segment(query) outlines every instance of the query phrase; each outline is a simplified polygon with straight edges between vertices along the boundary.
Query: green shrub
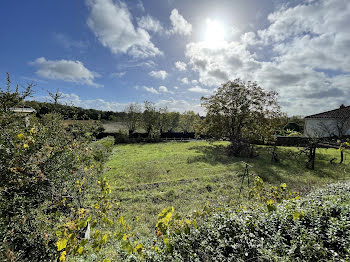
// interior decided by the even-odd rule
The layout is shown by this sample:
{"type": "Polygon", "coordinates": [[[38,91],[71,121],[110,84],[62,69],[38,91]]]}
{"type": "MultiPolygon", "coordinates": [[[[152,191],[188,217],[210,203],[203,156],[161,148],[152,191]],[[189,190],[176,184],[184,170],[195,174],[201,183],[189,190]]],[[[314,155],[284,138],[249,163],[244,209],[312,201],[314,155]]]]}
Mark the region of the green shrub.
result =
{"type": "MultiPolygon", "coordinates": [[[[214,210],[206,215],[187,223],[186,227],[172,227],[166,234],[166,241],[158,241],[157,251],[149,253],[151,260],[168,261],[329,261],[349,261],[350,254],[350,183],[339,183],[317,191],[302,199],[295,199],[285,200],[278,204],[276,209],[268,212],[265,208],[251,209],[247,208],[214,210]]],[[[173,210],[166,210],[161,219],[172,217],[168,213],[173,210]]],[[[164,222],[161,227],[164,233],[164,222]]]]}
{"type": "Polygon", "coordinates": [[[64,126],[62,117],[57,114],[47,114],[39,119],[31,115],[29,123],[24,115],[12,112],[11,107],[20,106],[24,98],[30,94],[30,90],[20,93],[17,88],[11,91],[9,78],[7,91],[0,90],[0,243],[1,249],[0,260],[15,261],[53,261],[57,259],[57,241],[60,236],[56,236],[56,227],[67,221],[76,221],[79,211],[91,205],[93,199],[88,199],[88,195],[99,190],[96,183],[102,170],[102,164],[111,148],[110,139],[90,144],[94,130],[87,126],[76,125],[71,131],[64,126]]]}

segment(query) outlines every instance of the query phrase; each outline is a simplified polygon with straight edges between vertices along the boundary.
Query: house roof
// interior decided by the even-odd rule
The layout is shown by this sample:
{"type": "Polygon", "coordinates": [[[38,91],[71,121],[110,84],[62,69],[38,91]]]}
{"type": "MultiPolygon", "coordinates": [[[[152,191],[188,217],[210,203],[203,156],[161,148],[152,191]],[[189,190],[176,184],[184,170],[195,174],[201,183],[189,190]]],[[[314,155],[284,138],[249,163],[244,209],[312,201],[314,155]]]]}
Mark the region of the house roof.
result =
{"type": "Polygon", "coordinates": [[[17,113],[31,113],[36,112],[36,110],[30,107],[31,108],[26,108],[22,107],[24,108],[10,108],[11,111],[17,113]]]}
{"type": "Polygon", "coordinates": [[[339,119],[350,118],[350,106],[345,106],[341,105],[340,108],[328,111],[321,113],[316,114],[307,116],[305,118],[309,119],[312,118],[316,118],[335,119],[339,119]]]}

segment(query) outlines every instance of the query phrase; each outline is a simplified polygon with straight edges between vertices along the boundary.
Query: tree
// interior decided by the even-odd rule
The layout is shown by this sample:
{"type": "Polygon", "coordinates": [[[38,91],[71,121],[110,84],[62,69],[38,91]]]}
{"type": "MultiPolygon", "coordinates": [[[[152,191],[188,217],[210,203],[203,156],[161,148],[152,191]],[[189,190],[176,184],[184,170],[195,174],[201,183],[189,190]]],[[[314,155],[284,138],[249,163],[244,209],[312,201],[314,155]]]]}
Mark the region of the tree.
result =
{"type": "Polygon", "coordinates": [[[142,115],[142,125],[144,128],[149,138],[154,137],[159,130],[159,112],[156,107],[154,103],[147,101],[144,102],[144,107],[145,109],[142,115]]]}
{"type": "Polygon", "coordinates": [[[174,132],[179,126],[180,117],[180,113],[178,112],[169,112],[167,115],[167,116],[169,120],[169,127],[168,132],[174,132]]]}
{"type": "Polygon", "coordinates": [[[126,115],[125,122],[129,132],[129,135],[132,135],[136,130],[140,123],[141,117],[141,113],[142,113],[141,109],[141,105],[140,105],[136,103],[132,103],[128,105],[127,105],[124,111],[125,111],[126,115]]]}
{"type": "Polygon", "coordinates": [[[27,86],[24,91],[20,92],[19,90],[19,86],[17,84],[14,91],[11,90],[11,81],[9,73],[7,73],[7,77],[6,90],[4,90],[0,88],[0,111],[5,112],[6,112],[10,111],[12,107],[20,106],[23,105],[25,98],[30,97],[32,94],[32,89],[34,85],[32,83],[27,86]]]}
{"type": "Polygon", "coordinates": [[[252,152],[249,141],[251,134],[260,138],[267,139],[273,135],[274,127],[274,120],[280,116],[280,108],[277,99],[277,93],[273,91],[265,91],[255,82],[245,82],[239,79],[235,79],[224,84],[217,90],[215,94],[207,98],[202,96],[202,105],[206,108],[207,114],[202,126],[206,134],[216,138],[227,138],[231,142],[230,151],[234,156],[252,156],[252,152]]]}
{"type": "Polygon", "coordinates": [[[185,111],[180,117],[180,127],[184,133],[194,132],[194,127],[199,120],[200,119],[199,115],[196,114],[192,111],[185,111]]]}
{"type": "Polygon", "coordinates": [[[159,111],[159,124],[158,122],[160,134],[164,133],[162,132],[167,132],[170,128],[171,124],[170,120],[171,121],[167,107],[163,108],[159,108],[158,113],[159,111]]]}

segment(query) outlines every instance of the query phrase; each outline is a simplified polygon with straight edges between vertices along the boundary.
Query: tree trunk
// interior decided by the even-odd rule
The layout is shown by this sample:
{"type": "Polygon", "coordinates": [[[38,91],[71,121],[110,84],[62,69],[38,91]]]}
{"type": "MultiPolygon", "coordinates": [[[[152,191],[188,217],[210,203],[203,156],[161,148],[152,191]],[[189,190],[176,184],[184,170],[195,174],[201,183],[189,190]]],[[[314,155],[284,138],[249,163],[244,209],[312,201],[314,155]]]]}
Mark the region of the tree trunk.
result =
{"type": "Polygon", "coordinates": [[[310,144],[309,147],[308,162],[306,164],[306,168],[313,170],[314,170],[315,165],[316,149],[317,148],[316,144],[310,144]]]}
{"type": "Polygon", "coordinates": [[[342,164],[344,159],[343,149],[342,151],[341,149],[341,159],[339,164],[342,164]]]}

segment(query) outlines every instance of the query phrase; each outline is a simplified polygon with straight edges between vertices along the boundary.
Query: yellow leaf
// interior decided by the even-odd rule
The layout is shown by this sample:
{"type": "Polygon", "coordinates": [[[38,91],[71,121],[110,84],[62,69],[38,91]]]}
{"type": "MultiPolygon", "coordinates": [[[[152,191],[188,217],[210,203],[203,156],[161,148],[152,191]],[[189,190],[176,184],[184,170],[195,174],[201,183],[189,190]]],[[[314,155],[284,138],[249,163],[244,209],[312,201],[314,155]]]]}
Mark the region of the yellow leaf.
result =
{"type": "Polygon", "coordinates": [[[24,134],[21,133],[17,135],[17,138],[20,139],[24,139],[25,138],[24,134]]]}
{"type": "Polygon", "coordinates": [[[78,248],[77,252],[78,254],[82,254],[82,253],[84,249],[82,246],[78,248]]]}
{"type": "Polygon", "coordinates": [[[102,244],[106,244],[107,243],[107,239],[108,235],[106,234],[105,234],[102,239],[101,242],[102,244]]]}
{"type": "Polygon", "coordinates": [[[61,262],[65,261],[66,259],[66,251],[65,251],[61,252],[61,254],[59,260],[61,262]]]}
{"type": "Polygon", "coordinates": [[[67,239],[62,239],[62,238],[58,240],[56,244],[57,244],[57,251],[61,251],[63,249],[67,246],[67,239]]]}

